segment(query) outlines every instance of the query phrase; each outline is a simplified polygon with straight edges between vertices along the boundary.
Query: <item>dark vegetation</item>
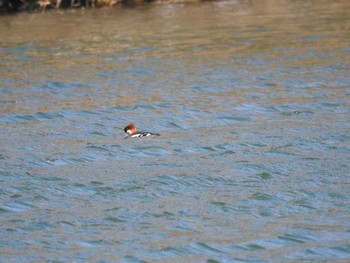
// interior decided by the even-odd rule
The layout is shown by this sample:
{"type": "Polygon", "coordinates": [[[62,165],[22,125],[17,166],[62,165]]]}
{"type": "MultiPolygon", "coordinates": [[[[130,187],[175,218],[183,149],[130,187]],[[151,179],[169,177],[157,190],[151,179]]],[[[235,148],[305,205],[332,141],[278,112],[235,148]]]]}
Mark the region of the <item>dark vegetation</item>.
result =
{"type": "Polygon", "coordinates": [[[118,4],[130,6],[146,3],[154,1],[155,0],[0,0],[0,14],[11,13],[21,11],[44,10],[48,9],[71,8],[84,8],[104,6],[112,6],[118,4]]]}

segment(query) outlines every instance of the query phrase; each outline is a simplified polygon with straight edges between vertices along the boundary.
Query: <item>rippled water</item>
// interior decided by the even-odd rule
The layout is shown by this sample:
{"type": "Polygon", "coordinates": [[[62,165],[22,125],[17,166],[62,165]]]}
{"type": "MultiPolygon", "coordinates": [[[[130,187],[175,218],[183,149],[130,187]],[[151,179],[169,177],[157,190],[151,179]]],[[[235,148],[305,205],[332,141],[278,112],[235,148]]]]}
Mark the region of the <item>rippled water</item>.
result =
{"type": "Polygon", "coordinates": [[[0,139],[0,246],[1,262],[275,262],[313,261],[346,262],[350,259],[350,114],[350,1],[269,1],[225,1],[197,4],[157,4],[131,9],[118,8],[70,12],[52,12],[0,17],[0,125],[2,135],[0,139]],[[159,132],[163,136],[153,139],[124,139],[122,127],[134,121],[142,130],[159,132]]]}

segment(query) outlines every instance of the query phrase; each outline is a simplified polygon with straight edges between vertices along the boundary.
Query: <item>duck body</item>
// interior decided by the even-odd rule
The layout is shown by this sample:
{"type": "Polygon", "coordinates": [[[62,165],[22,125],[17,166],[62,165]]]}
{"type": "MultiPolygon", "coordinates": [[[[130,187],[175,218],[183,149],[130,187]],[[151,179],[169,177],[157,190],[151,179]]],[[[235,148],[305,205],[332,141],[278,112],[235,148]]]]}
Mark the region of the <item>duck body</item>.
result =
{"type": "Polygon", "coordinates": [[[150,137],[160,136],[160,134],[158,133],[144,132],[138,131],[136,130],[136,126],[132,123],[130,124],[124,128],[124,132],[128,134],[125,137],[125,139],[130,138],[150,137]]]}

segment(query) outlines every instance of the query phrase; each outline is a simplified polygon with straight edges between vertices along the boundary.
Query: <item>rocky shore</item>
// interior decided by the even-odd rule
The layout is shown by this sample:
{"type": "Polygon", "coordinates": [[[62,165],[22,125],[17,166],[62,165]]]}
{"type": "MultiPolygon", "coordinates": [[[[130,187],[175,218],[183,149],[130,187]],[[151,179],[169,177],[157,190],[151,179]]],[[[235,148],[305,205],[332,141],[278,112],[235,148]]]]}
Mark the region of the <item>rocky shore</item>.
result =
{"type": "Polygon", "coordinates": [[[30,11],[51,9],[70,8],[90,8],[106,6],[122,5],[131,6],[146,4],[152,2],[198,2],[202,0],[0,0],[0,14],[12,13],[22,11],[30,11]]]}

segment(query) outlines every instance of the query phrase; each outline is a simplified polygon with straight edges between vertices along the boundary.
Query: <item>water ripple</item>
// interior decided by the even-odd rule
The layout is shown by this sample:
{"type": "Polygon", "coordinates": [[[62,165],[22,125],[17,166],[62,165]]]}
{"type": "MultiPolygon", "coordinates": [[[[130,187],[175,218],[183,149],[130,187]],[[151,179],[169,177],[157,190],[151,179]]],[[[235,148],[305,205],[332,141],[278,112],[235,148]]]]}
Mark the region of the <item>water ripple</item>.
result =
{"type": "Polygon", "coordinates": [[[49,12],[0,17],[0,30],[3,40],[0,44],[0,80],[0,149],[0,186],[1,260],[5,262],[45,262],[51,260],[73,262],[263,262],[345,260],[350,257],[349,240],[349,123],[348,24],[348,0],[320,1],[316,4],[287,1],[261,4],[250,1],[232,1],[183,5],[152,5],[146,8],[85,10],[83,16],[67,12],[60,14],[49,12]],[[125,140],[123,127],[133,121],[142,130],[162,133],[156,138],[125,140]]]}

